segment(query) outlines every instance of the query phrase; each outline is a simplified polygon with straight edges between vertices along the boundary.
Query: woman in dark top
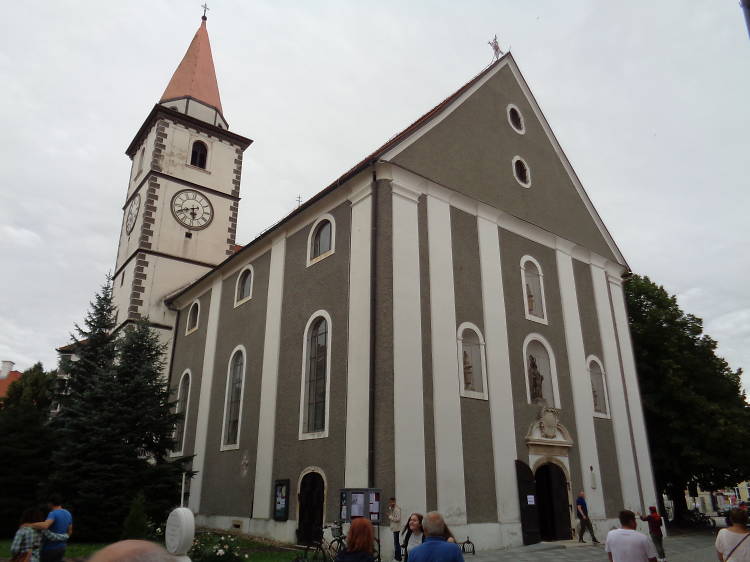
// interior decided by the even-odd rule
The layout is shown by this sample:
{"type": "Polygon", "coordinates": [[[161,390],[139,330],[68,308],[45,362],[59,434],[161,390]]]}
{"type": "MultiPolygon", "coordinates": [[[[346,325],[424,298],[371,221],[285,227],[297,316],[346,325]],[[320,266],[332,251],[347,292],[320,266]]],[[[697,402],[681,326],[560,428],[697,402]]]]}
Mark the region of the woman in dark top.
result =
{"type": "Polygon", "coordinates": [[[336,557],[336,562],[374,562],[373,551],[374,536],[373,527],[370,521],[367,518],[362,517],[352,520],[346,541],[346,549],[338,553],[336,557]]]}

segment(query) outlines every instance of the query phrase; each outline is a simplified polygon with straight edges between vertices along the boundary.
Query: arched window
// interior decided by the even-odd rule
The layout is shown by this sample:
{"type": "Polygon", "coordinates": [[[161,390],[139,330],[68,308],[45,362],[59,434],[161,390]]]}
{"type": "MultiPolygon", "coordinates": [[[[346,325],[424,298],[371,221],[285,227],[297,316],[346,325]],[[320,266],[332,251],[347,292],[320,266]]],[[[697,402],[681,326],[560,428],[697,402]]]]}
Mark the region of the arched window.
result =
{"type": "Polygon", "coordinates": [[[182,454],[184,444],[185,430],[187,423],[187,417],[189,400],[190,386],[190,371],[185,371],[182,376],[178,388],[178,392],[175,412],[182,415],[181,419],[176,423],[174,438],[175,438],[174,455],[182,454]]]}
{"type": "Polygon", "coordinates": [[[560,407],[559,394],[557,379],[555,359],[550,347],[546,340],[538,334],[530,334],[524,343],[524,363],[527,391],[527,398],[530,404],[544,404],[551,407],[560,407]]]}
{"type": "Polygon", "coordinates": [[[235,291],[235,307],[247,301],[252,297],[253,279],[254,275],[252,266],[248,266],[242,270],[238,276],[235,291]]]}
{"type": "Polygon", "coordinates": [[[207,154],[208,150],[206,144],[201,141],[195,141],[192,146],[191,159],[190,165],[205,169],[207,160],[207,154]]]}
{"type": "Polygon", "coordinates": [[[187,322],[186,327],[186,335],[191,333],[197,330],[199,321],[200,305],[199,301],[195,300],[191,305],[188,314],[187,322]]]}
{"type": "Polygon", "coordinates": [[[331,215],[326,214],[319,218],[313,225],[310,231],[308,242],[308,256],[307,265],[310,266],[335,252],[335,222],[331,215]]]}
{"type": "Polygon", "coordinates": [[[487,399],[487,388],[485,354],[485,342],[478,328],[472,324],[467,322],[460,325],[457,333],[460,394],[465,397],[481,399],[487,399]]]}
{"type": "Polygon", "coordinates": [[[241,410],[244,382],[245,358],[244,349],[242,346],[238,346],[233,353],[229,363],[226,388],[225,399],[224,418],[222,436],[222,450],[231,449],[235,449],[239,447],[239,441],[241,410]]]}
{"type": "Polygon", "coordinates": [[[515,156],[512,161],[513,170],[514,176],[519,183],[524,187],[528,188],[531,184],[531,173],[529,168],[524,159],[519,156],[515,156]]]}
{"type": "Polygon", "coordinates": [[[526,319],[547,324],[545,296],[544,292],[543,275],[540,263],[530,256],[524,256],[521,260],[521,274],[525,313],[526,319]]]}
{"type": "Polygon", "coordinates": [[[328,427],[328,400],[330,381],[330,317],[323,311],[319,311],[312,316],[306,328],[303,349],[303,371],[300,416],[300,438],[310,438],[327,437],[328,427]]]}
{"type": "Polygon", "coordinates": [[[604,371],[601,362],[595,356],[590,356],[587,362],[591,383],[593,403],[594,415],[598,417],[609,417],[608,404],[608,399],[604,371]]]}

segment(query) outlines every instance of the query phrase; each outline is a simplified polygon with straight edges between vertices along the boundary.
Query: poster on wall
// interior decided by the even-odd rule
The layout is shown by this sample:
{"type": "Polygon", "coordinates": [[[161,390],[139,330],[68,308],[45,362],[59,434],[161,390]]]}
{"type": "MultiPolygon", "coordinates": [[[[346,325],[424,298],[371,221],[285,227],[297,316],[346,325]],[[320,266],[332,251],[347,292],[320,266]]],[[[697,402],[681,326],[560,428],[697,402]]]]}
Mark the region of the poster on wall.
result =
{"type": "Polygon", "coordinates": [[[352,493],[351,498],[351,518],[364,516],[365,494],[363,493],[352,493]]]}
{"type": "Polygon", "coordinates": [[[288,521],[289,503],[289,490],[290,480],[286,479],[284,480],[276,480],[274,488],[274,520],[279,521],[288,521]]]}
{"type": "Polygon", "coordinates": [[[369,516],[371,521],[375,522],[379,521],[380,517],[380,493],[371,491],[369,494],[369,516]]]}

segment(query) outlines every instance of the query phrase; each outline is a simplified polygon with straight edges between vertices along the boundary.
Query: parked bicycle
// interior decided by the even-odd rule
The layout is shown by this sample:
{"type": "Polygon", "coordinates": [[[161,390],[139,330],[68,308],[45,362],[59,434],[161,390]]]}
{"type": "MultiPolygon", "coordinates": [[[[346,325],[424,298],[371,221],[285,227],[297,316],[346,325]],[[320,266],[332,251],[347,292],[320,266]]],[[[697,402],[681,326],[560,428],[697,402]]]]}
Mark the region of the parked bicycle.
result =
{"type": "MultiPolygon", "coordinates": [[[[346,549],[346,543],[343,531],[343,521],[337,521],[323,527],[322,538],[306,547],[302,555],[296,558],[295,562],[307,561],[310,562],[334,562],[339,552],[346,549]],[[324,529],[330,529],[332,539],[330,541],[325,537],[324,529]]],[[[376,562],[381,562],[379,538],[374,538],[374,549],[373,556],[376,562]]]]}

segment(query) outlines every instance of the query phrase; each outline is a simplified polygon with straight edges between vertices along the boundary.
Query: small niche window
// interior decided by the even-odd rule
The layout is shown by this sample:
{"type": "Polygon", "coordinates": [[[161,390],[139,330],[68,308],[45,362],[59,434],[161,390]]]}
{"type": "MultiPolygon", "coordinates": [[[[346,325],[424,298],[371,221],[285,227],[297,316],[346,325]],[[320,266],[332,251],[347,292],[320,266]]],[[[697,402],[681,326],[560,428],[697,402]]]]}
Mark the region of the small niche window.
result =
{"type": "Polygon", "coordinates": [[[525,126],[523,117],[518,107],[510,103],[507,107],[507,114],[508,120],[511,126],[517,133],[521,134],[525,134],[525,126]]]}
{"type": "Polygon", "coordinates": [[[524,301],[525,315],[526,319],[545,324],[547,324],[546,307],[544,292],[543,276],[540,264],[532,256],[524,256],[521,261],[521,277],[524,301]]]}
{"type": "Polygon", "coordinates": [[[191,333],[197,330],[199,321],[200,307],[199,301],[194,301],[191,305],[188,314],[187,322],[186,327],[186,335],[191,333]]]}
{"type": "Polygon", "coordinates": [[[229,363],[225,398],[224,419],[221,450],[231,449],[235,449],[239,447],[239,441],[241,409],[244,381],[245,359],[244,348],[236,348],[232,355],[229,363]]]}
{"type": "Polygon", "coordinates": [[[300,410],[300,438],[305,439],[327,437],[328,419],[328,398],[330,378],[330,321],[327,314],[322,310],[313,315],[306,329],[304,347],[304,358],[302,384],[302,402],[300,410]]]}
{"type": "Polygon", "coordinates": [[[187,418],[187,414],[190,386],[190,372],[186,371],[182,376],[178,389],[178,393],[175,413],[181,414],[181,417],[175,426],[175,432],[174,436],[175,442],[173,454],[177,455],[182,454],[184,443],[184,437],[187,418]]]}
{"type": "Polygon", "coordinates": [[[487,400],[487,389],[485,355],[485,342],[478,328],[470,323],[463,323],[457,331],[460,394],[464,397],[487,400]]]}
{"type": "Polygon", "coordinates": [[[540,335],[529,335],[526,340],[524,347],[524,362],[527,386],[527,397],[530,404],[542,404],[552,407],[560,407],[557,383],[555,361],[548,344],[540,335]]]}
{"type": "Polygon", "coordinates": [[[332,216],[325,215],[317,220],[311,228],[308,243],[308,256],[307,265],[309,266],[325,258],[334,253],[335,249],[335,223],[332,216]]]}
{"type": "Polygon", "coordinates": [[[588,361],[588,368],[591,382],[594,416],[599,417],[609,417],[608,404],[608,399],[605,380],[604,373],[601,363],[597,358],[592,356],[588,361]]]}
{"type": "Polygon", "coordinates": [[[252,296],[253,282],[254,275],[252,266],[248,266],[240,272],[237,281],[235,293],[235,307],[251,299],[252,296]]]}
{"type": "Polygon", "coordinates": [[[206,168],[207,154],[208,150],[206,144],[201,141],[195,141],[192,146],[191,159],[191,165],[204,169],[206,168]]]}
{"type": "Polygon", "coordinates": [[[528,188],[531,184],[531,173],[529,168],[525,161],[519,156],[515,156],[512,161],[513,170],[514,176],[519,183],[524,187],[528,188]]]}

